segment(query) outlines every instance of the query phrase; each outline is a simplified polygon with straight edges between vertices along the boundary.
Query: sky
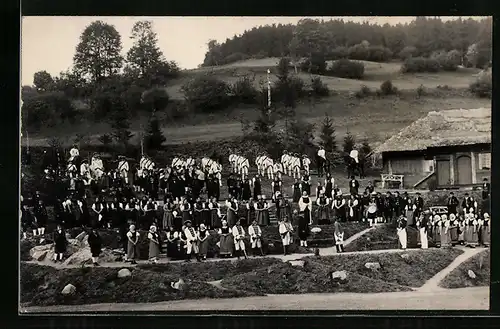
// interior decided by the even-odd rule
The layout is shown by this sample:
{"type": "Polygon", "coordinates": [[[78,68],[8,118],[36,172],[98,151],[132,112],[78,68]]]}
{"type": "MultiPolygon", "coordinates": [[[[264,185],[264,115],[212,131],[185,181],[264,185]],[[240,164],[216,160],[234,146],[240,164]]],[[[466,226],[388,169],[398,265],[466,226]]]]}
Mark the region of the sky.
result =
{"type": "MultiPolygon", "coordinates": [[[[101,20],[114,26],[121,35],[124,55],[132,45],[132,41],[129,37],[133,24],[141,20],[149,20],[153,22],[153,27],[158,36],[158,44],[166,59],[176,61],[181,68],[186,69],[195,68],[202,63],[207,49],[206,43],[211,39],[222,42],[251,28],[274,23],[295,24],[304,17],[159,17],[130,16],[126,17],[68,16],[27,16],[22,18],[21,33],[21,85],[32,85],[34,72],[45,70],[54,76],[71,67],[76,46],[85,27],[95,20],[101,20]]],[[[381,16],[375,17],[309,17],[327,20],[340,18],[358,22],[366,21],[379,24],[393,24],[410,22],[415,17],[385,17],[381,16]]],[[[440,17],[445,21],[454,17],[440,17]]]]}

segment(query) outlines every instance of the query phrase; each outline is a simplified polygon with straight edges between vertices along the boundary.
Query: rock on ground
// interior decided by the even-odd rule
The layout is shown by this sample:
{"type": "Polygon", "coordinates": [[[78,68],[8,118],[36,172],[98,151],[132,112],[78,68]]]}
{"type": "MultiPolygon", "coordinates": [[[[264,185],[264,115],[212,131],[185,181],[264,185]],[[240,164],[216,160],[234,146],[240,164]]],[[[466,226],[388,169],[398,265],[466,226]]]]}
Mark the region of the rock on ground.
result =
{"type": "Polygon", "coordinates": [[[47,258],[48,257],[46,257],[52,247],[51,245],[40,245],[42,246],[37,246],[33,247],[30,251],[30,255],[32,259],[38,261],[42,261],[47,258]]]}
{"type": "Polygon", "coordinates": [[[345,281],[347,278],[347,272],[344,270],[340,271],[336,271],[331,274],[332,278],[333,279],[337,281],[345,281]]]}
{"type": "Polygon", "coordinates": [[[364,264],[367,269],[376,270],[377,270],[381,268],[380,264],[377,262],[368,262],[364,264]]]}
{"type": "MultiPolygon", "coordinates": [[[[63,263],[65,265],[81,264],[83,263],[90,262],[92,255],[90,247],[83,247],[70,255],[63,263]]],[[[116,256],[112,254],[112,252],[106,249],[103,249],[99,257],[99,261],[104,262],[113,262],[116,258],[116,256]]]]}
{"type": "Polygon", "coordinates": [[[131,275],[131,273],[129,269],[124,268],[124,269],[119,270],[117,275],[118,277],[119,278],[123,278],[132,276],[131,275]]]}
{"type": "Polygon", "coordinates": [[[405,260],[409,258],[409,255],[407,254],[401,254],[401,258],[405,259],[405,260]]]}
{"type": "Polygon", "coordinates": [[[302,260],[291,260],[293,261],[289,261],[289,262],[292,266],[303,267],[304,267],[304,263],[306,263],[302,260]]]}
{"type": "Polygon", "coordinates": [[[468,270],[468,275],[471,279],[475,279],[476,277],[475,273],[471,270],[468,270]]]}
{"type": "Polygon", "coordinates": [[[69,284],[65,286],[61,292],[64,295],[70,295],[75,293],[76,291],[76,287],[74,285],[70,284],[69,284]]]}

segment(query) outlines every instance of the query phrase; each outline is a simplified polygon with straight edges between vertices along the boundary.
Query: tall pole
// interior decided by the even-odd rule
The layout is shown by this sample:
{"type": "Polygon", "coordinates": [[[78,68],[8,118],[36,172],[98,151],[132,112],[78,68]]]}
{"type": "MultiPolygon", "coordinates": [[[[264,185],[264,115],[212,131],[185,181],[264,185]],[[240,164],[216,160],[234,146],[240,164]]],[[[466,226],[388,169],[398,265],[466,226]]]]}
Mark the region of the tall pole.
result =
{"type": "Polygon", "coordinates": [[[270,112],[271,104],[271,86],[270,75],[270,71],[268,68],[267,72],[267,76],[268,92],[268,106],[270,112]]]}

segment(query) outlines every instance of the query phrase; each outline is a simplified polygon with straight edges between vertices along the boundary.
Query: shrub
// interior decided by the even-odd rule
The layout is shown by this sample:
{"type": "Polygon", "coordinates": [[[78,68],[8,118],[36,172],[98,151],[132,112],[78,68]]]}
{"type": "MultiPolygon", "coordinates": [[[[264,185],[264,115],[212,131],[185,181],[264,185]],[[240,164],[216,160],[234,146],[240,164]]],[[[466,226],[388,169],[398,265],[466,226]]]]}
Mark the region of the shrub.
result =
{"type": "Polygon", "coordinates": [[[312,80],[312,85],[311,83],[312,90],[315,96],[323,97],[329,95],[330,91],[327,85],[318,77],[317,77],[312,80]]]}
{"type": "Polygon", "coordinates": [[[282,101],[286,103],[286,106],[294,107],[295,101],[300,98],[307,94],[304,88],[304,84],[303,80],[296,76],[289,76],[286,78],[277,80],[274,84],[272,88],[272,92],[273,98],[277,101],[282,101]]]}
{"type": "Polygon", "coordinates": [[[190,109],[203,111],[220,110],[226,108],[229,104],[230,99],[229,94],[230,89],[226,82],[210,76],[197,76],[183,85],[181,89],[190,109]]]}
{"type": "Polygon", "coordinates": [[[355,94],[356,98],[364,98],[369,96],[373,94],[372,90],[367,86],[366,85],[362,85],[360,89],[355,94]]]}
{"type": "Polygon", "coordinates": [[[309,72],[312,74],[322,74],[326,71],[327,65],[324,54],[318,53],[313,53],[311,57],[304,61],[300,64],[301,68],[301,70],[305,72],[309,72]]]}
{"type": "Polygon", "coordinates": [[[381,62],[386,62],[390,60],[392,58],[393,54],[391,50],[385,47],[381,46],[370,46],[369,49],[368,61],[381,62]]]}
{"type": "Polygon", "coordinates": [[[233,53],[225,57],[223,61],[225,63],[223,64],[228,64],[233,63],[244,60],[248,59],[251,57],[246,54],[238,52],[234,53],[233,53]]]}
{"type": "Polygon", "coordinates": [[[257,59],[261,59],[266,58],[268,57],[268,53],[265,51],[262,50],[260,51],[256,54],[252,56],[252,58],[257,59]]]}
{"type": "Polygon", "coordinates": [[[246,104],[254,104],[256,101],[258,93],[257,89],[254,87],[253,82],[249,77],[245,76],[237,81],[232,85],[232,92],[233,96],[238,102],[246,104]]]}
{"type": "Polygon", "coordinates": [[[426,95],[426,91],[424,86],[421,84],[416,90],[417,96],[419,97],[424,96],[426,95]]]}
{"type": "Polygon", "coordinates": [[[393,85],[391,80],[387,80],[383,82],[380,87],[380,94],[383,95],[392,95],[397,94],[398,90],[394,85],[393,85]]]}
{"type": "Polygon", "coordinates": [[[401,72],[404,73],[430,72],[437,72],[442,68],[437,60],[432,58],[415,57],[411,57],[406,59],[403,64],[401,68],[401,72]]]}
{"type": "Polygon", "coordinates": [[[431,58],[437,61],[442,69],[446,71],[456,71],[461,62],[461,57],[460,53],[456,50],[453,50],[449,52],[439,52],[432,55],[431,58]]]}
{"type": "Polygon", "coordinates": [[[328,60],[332,60],[347,59],[349,56],[349,51],[347,47],[339,47],[335,48],[326,55],[326,59],[328,60]]]}
{"type": "Polygon", "coordinates": [[[409,58],[416,56],[418,52],[417,48],[413,46],[406,46],[399,52],[398,57],[402,60],[406,60],[409,58]]]}
{"type": "Polygon", "coordinates": [[[485,98],[491,98],[492,94],[492,78],[491,71],[480,74],[476,80],[476,81],[472,82],[469,87],[469,91],[478,97],[485,98]]]}
{"type": "Polygon", "coordinates": [[[364,75],[364,64],[360,62],[356,61],[352,61],[347,59],[341,59],[336,61],[335,61],[327,72],[327,74],[341,78],[358,79],[362,79],[364,75]]]}
{"type": "Polygon", "coordinates": [[[349,58],[351,59],[358,60],[368,60],[368,59],[370,55],[370,47],[362,43],[353,46],[348,49],[349,58]]]}

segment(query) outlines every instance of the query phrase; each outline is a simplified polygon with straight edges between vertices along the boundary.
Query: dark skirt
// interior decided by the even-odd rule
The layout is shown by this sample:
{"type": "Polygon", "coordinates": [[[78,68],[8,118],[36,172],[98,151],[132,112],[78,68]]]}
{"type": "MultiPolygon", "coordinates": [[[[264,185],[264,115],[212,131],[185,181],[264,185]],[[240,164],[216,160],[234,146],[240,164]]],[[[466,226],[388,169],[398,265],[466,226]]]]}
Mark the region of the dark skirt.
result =
{"type": "Polygon", "coordinates": [[[231,255],[233,251],[233,245],[234,243],[232,234],[229,234],[225,236],[223,235],[221,235],[220,240],[220,248],[219,255],[231,255]]]}
{"type": "Polygon", "coordinates": [[[99,246],[91,246],[90,248],[92,256],[93,257],[99,257],[99,256],[101,253],[101,247],[99,246]]]}
{"type": "Polygon", "coordinates": [[[129,260],[133,260],[138,259],[138,245],[135,245],[128,241],[127,250],[127,257],[129,260]]]}
{"type": "Polygon", "coordinates": [[[210,219],[211,228],[219,228],[222,226],[221,219],[218,214],[218,210],[217,209],[213,209],[210,211],[210,215],[211,221],[210,219]]]}
{"type": "Polygon", "coordinates": [[[191,221],[191,213],[190,215],[189,211],[183,211],[182,214],[182,224],[183,224],[187,221],[191,221]]]}
{"type": "Polygon", "coordinates": [[[174,220],[173,214],[171,210],[165,210],[163,216],[163,222],[162,220],[163,229],[166,229],[173,226],[174,220]]]}
{"type": "Polygon", "coordinates": [[[307,239],[310,234],[309,220],[305,218],[300,218],[299,216],[298,227],[298,233],[299,239],[303,241],[307,240],[307,239]]]}
{"type": "Polygon", "coordinates": [[[484,246],[489,246],[490,244],[490,227],[488,226],[482,226],[481,229],[481,244],[486,245],[484,246]]]}
{"type": "Polygon", "coordinates": [[[437,246],[441,246],[441,227],[438,226],[434,226],[433,229],[433,235],[432,233],[433,240],[436,245],[437,246]]]}
{"type": "Polygon", "coordinates": [[[237,218],[237,214],[232,210],[228,209],[227,212],[227,218],[226,218],[228,226],[231,227],[232,227],[236,224],[237,218]]]}
{"type": "Polygon", "coordinates": [[[296,203],[300,200],[301,196],[301,192],[300,189],[294,189],[293,196],[293,202],[296,203]]]}
{"type": "Polygon", "coordinates": [[[183,221],[183,217],[179,216],[177,216],[173,218],[173,224],[175,231],[180,232],[182,229],[183,221]]]}
{"type": "Polygon", "coordinates": [[[208,251],[208,245],[210,236],[206,240],[202,241],[199,242],[199,254],[205,256],[206,256],[208,251]]]}
{"type": "Polygon", "coordinates": [[[257,216],[257,221],[259,226],[265,226],[269,225],[269,213],[268,209],[262,209],[264,210],[259,210],[256,212],[257,216]]]}
{"type": "Polygon", "coordinates": [[[452,226],[454,227],[450,227],[449,232],[450,230],[451,243],[453,244],[457,244],[458,242],[458,227],[456,226],[452,226]]]}
{"type": "Polygon", "coordinates": [[[172,241],[168,241],[167,244],[167,256],[173,259],[174,259],[178,258],[179,252],[178,247],[179,239],[175,239],[172,241]]]}

